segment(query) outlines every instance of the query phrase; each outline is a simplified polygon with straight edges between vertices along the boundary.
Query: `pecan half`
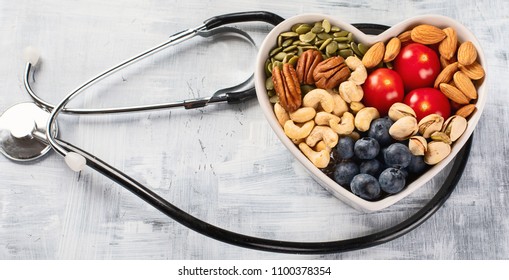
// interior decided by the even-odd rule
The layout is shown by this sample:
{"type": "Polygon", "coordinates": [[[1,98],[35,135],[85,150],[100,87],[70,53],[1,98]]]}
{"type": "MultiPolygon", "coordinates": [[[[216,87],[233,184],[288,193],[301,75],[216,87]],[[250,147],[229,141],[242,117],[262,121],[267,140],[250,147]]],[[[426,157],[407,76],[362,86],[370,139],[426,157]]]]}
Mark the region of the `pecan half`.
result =
{"type": "Polygon", "coordinates": [[[285,63],[282,68],[282,70],[277,66],[273,68],[272,75],[273,82],[276,93],[279,98],[279,102],[284,109],[288,112],[292,112],[296,110],[300,107],[302,102],[301,91],[299,81],[295,70],[291,64],[285,63]]]}
{"type": "Polygon", "coordinates": [[[319,88],[327,89],[331,89],[337,87],[342,82],[348,79],[350,74],[350,70],[345,63],[344,59],[340,56],[332,57],[321,62],[316,67],[313,72],[313,77],[315,81],[315,85],[319,88]]]}
{"type": "Polygon", "coordinates": [[[303,84],[314,85],[315,81],[313,77],[313,72],[317,66],[323,59],[321,52],[317,50],[310,49],[302,53],[298,61],[296,70],[300,83],[303,84]]]}

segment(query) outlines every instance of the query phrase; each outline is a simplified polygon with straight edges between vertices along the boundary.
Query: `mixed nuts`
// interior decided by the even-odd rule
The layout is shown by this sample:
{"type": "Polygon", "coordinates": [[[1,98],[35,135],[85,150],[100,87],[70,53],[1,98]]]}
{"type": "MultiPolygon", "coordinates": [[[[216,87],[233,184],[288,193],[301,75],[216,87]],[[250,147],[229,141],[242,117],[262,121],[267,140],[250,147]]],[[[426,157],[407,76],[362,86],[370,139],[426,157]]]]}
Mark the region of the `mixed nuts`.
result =
{"type": "Polygon", "coordinates": [[[475,103],[478,97],[477,88],[485,73],[478,61],[477,52],[472,42],[459,42],[455,30],[449,26],[443,29],[427,24],[418,25],[384,42],[377,42],[369,47],[354,40],[352,33],[332,25],[326,19],[320,22],[295,24],[290,30],[279,34],[276,45],[270,52],[265,64],[266,87],[270,102],[274,104],[274,112],[285,133],[310,161],[338,183],[364,199],[372,200],[380,198],[384,194],[395,194],[403,188],[393,186],[408,185],[408,179],[415,178],[427,170],[427,166],[439,163],[451,153],[451,147],[467,129],[469,116],[476,110],[475,103]],[[434,60],[439,67],[426,90],[439,91],[443,99],[447,100],[447,109],[425,112],[417,111],[415,105],[402,100],[413,89],[407,85],[408,77],[398,78],[389,82],[396,84],[403,80],[405,90],[400,99],[387,100],[391,104],[384,109],[366,100],[368,77],[378,69],[396,70],[402,53],[406,47],[413,44],[429,49],[426,59],[434,60]],[[369,191],[365,188],[366,183],[378,185],[381,190],[369,191]],[[436,50],[430,50],[432,44],[436,50]]]}

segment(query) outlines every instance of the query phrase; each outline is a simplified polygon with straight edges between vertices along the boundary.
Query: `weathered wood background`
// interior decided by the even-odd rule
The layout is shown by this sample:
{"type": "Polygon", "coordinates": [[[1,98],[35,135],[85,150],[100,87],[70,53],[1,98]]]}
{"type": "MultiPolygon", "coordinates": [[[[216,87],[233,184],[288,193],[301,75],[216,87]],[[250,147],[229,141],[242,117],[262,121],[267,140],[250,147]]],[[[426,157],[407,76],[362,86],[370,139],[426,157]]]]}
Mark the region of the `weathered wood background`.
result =
{"type": "MultiPolygon", "coordinates": [[[[92,170],[86,170],[79,176],[69,171],[61,158],[54,153],[34,163],[20,165],[0,156],[0,259],[276,259],[280,258],[341,259],[507,259],[509,254],[509,170],[507,166],[509,130],[508,65],[509,5],[503,1],[405,1],[401,0],[381,1],[217,1],[114,1],[0,0],[0,111],[29,98],[23,90],[22,78],[24,67],[21,52],[27,45],[35,46],[41,50],[43,60],[35,75],[34,89],[47,100],[56,102],[85,80],[122,60],[165,40],[172,33],[195,26],[213,15],[246,10],[269,10],[286,17],[306,12],[320,12],[334,15],[350,22],[367,22],[392,25],[411,16],[433,13],[455,18],[473,31],[484,47],[488,62],[488,103],[474,135],[473,147],[466,171],[453,195],[441,210],[416,230],[394,241],[372,248],[341,254],[318,256],[294,256],[268,253],[239,248],[206,238],[169,219],[136,197],[92,170]]],[[[59,121],[62,138],[88,150],[123,170],[191,214],[218,226],[259,237],[305,241],[332,240],[364,235],[393,225],[414,213],[432,197],[445,174],[394,206],[374,214],[358,213],[336,199],[314,182],[278,141],[261,114],[255,99],[244,104],[231,106],[220,105],[194,111],[177,110],[127,115],[82,117],[62,116],[59,121]]],[[[256,50],[235,37],[220,40],[197,39],[162,52],[132,68],[128,68],[105,80],[71,104],[78,106],[102,106],[142,104],[209,95],[223,86],[237,83],[250,75],[256,50]]],[[[259,44],[271,27],[260,23],[236,25],[251,33],[259,44]]]]}

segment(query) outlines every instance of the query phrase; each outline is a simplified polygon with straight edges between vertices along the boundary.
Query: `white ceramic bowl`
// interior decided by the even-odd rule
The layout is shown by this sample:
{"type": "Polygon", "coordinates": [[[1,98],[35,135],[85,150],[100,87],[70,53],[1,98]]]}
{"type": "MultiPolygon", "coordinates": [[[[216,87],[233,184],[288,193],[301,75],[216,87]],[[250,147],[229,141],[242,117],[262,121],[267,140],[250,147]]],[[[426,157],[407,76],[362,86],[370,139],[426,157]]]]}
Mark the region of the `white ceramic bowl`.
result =
{"type": "Polygon", "coordinates": [[[478,89],[478,99],[476,105],[477,109],[469,119],[466,132],[454,143],[451,154],[445,159],[431,168],[424,174],[410,184],[402,191],[396,195],[392,195],[377,201],[366,201],[340,186],[312,164],[299,149],[285,134],[278,122],[273,111],[273,107],[269,100],[265,86],[265,78],[264,65],[270,51],[275,47],[278,34],[290,30],[295,23],[312,23],[326,19],[333,25],[352,32],[356,41],[361,42],[369,46],[378,41],[385,41],[414,26],[424,23],[430,24],[442,28],[451,27],[456,30],[459,42],[472,41],[478,51],[478,60],[485,69],[486,62],[481,46],[473,34],[464,26],[458,22],[448,17],[436,15],[426,15],[414,17],[403,21],[393,26],[383,33],[377,36],[367,35],[346,22],[329,15],[319,14],[303,14],[287,19],[275,27],[267,36],[262,44],[257,57],[255,73],[255,84],[258,100],[264,114],[270,125],[283,144],[310,173],[316,181],[336,197],[358,210],[368,212],[381,210],[397,202],[418,189],[440,172],[456,155],[466,142],[474,130],[477,124],[485,105],[486,99],[485,79],[478,89]]]}

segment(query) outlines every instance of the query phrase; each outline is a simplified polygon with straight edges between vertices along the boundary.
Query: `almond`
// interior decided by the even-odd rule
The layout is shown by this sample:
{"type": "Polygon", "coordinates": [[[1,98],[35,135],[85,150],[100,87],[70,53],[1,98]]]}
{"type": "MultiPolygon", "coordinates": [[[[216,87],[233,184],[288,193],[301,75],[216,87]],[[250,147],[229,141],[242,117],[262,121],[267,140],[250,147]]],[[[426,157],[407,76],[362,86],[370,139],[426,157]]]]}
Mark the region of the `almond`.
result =
{"type": "Polygon", "coordinates": [[[412,29],[411,34],[411,39],[415,42],[428,45],[435,44],[440,42],[446,37],[446,33],[442,30],[434,26],[425,24],[421,24],[423,25],[419,25],[412,29]]]}
{"type": "Polygon", "coordinates": [[[459,89],[454,86],[450,85],[446,83],[441,83],[440,86],[440,91],[445,95],[451,100],[459,104],[469,104],[469,100],[459,89]]]}
{"type": "Polygon", "coordinates": [[[457,61],[456,56],[454,56],[450,59],[448,59],[442,56],[440,56],[440,63],[442,68],[444,68],[453,63],[457,61]]]}
{"type": "Polygon", "coordinates": [[[458,64],[459,63],[455,62],[451,64],[450,64],[443,69],[437,77],[435,81],[434,86],[436,88],[438,88],[441,83],[449,83],[453,78],[454,72],[455,74],[458,70],[458,64]]]}
{"type": "Polygon", "coordinates": [[[398,35],[397,37],[403,45],[403,43],[408,43],[412,42],[411,34],[411,30],[408,30],[398,35]]]}
{"type": "Polygon", "coordinates": [[[453,79],[455,84],[458,89],[462,91],[464,95],[471,99],[477,99],[477,92],[475,87],[469,77],[462,72],[460,71],[459,71],[454,74],[453,79]]]}
{"type": "Polygon", "coordinates": [[[385,52],[385,48],[384,43],[380,41],[371,46],[365,54],[362,59],[362,61],[363,65],[367,68],[372,68],[378,65],[382,60],[384,56],[385,52]]]}
{"type": "Polygon", "coordinates": [[[483,68],[478,62],[474,62],[473,64],[467,65],[460,64],[458,65],[459,69],[471,79],[474,80],[478,80],[484,77],[485,73],[484,69],[483,68]]]}
{"type": "Polygon", "coordinates": [[[401,47],[401,42],[397,37],[393,37],[387,44],[385,48],[385,52],[383,60],[385,62],[389,62],[395,59],[398,54],[399,54],[401,47]]]}
{"type": "Polygon", "coordinates": [[[443,30],[446,35],[445,39],[441,41],[438,47],[439,52],[442,56],[448,60],[449,60],[455,55],[457,48],[457,36],[456,32],[453,28],[449,27],[444,29],[443,30]]]}
{"type": "Polygon", "coordinates": [[[463,117],[466,118],[472,114],[475,111],[476,107],[474,104],[470,104],[466,105],[457,110],[455,114],[463,117]]]}
{"type": "Polygon", "coordinates": [[[476,61],[477,57],[477,52],[472,42],[468,41],[467,41],[465,42],[464,42],[459,46],[458,51],[457,58],[459,63],[463,65],[470,65],[476,61]]]}

